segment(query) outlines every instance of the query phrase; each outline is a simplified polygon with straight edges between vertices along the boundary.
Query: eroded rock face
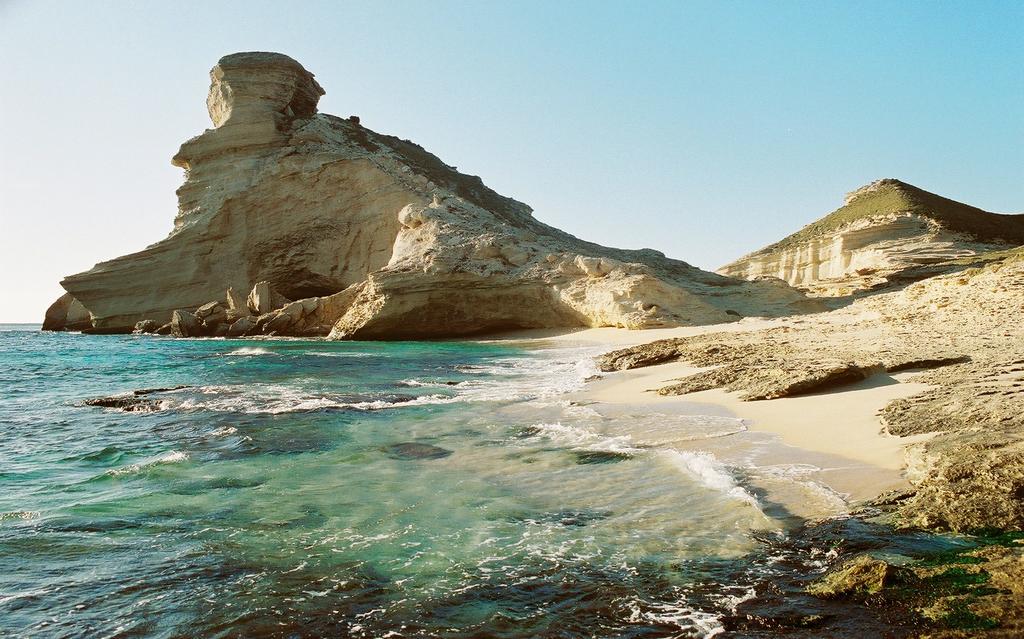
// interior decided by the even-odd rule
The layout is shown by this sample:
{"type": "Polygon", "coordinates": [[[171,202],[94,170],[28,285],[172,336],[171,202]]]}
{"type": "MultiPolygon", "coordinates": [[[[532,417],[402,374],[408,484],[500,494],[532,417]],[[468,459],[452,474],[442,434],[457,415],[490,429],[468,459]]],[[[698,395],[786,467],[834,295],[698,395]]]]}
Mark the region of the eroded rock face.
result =
{"type": "Polygon", "coordinates": [[[48,308],[45,314],[42,330],[53,331],[80,331],[92,328],[92,319],[87,309],[69,293],[65,293],[48,308]]]}
{"type": "Polygon", "coordinates": [[[895,179],[885,179],[874,182],[847,195],[843,207],[783,240],[720,268],[718,273],[741,278],[775,277],[820,296],[847,295],[863,289],[879,287],[902,275],[934,275],[928,268],[990,252],[1024,244],[1024,215],[1003,215],[991,213],[941,197],[895,179]]]}
{"type": "Polygon", "coordinates": [[[261,329],[270,324],[276,333],[376,339],[450,336],[517,328],[595,326],[650,327],[727,322],[748,315],[773,315],[791,313],[804,296],[781,283],[746,282],[706,272],[651,250],[617,250],[585,242],[535,220],[528,206],[493,192],[476,177],[464,175],[413,143],[367,130],[356,121],[317,113],[317,101],[323,91],[310,73],[289,57],[268,52],[227,55],[213,68],[207,105],[214,128],[184,143],[172,162],[186,170],[185,184],[178,190],[179,208],[171,236],[140,252],[99,264],[90,271],[66,278],[61,284],[89,311],[94,332],[129,332],[138,321],[149,319],[165,326],[175,310],[194,311],[211,300],[224,300],[224,290],[248,291],[261,281],[280,295],[243,301],[236,295],[225,300],[224,322],[229,328],[252,313],[261,329]],[[288,300],[326,300],[288,309],[288,300]]]}
{"type": "Polygon", "coordinates": [[[1024,247],[991,258],[987,265],[929,278],[900,290],[859,299],[844,309],[805,318],[784,319],[778,327],[744,332],[725,331],[653,342],[608,353],[597,360],[603,371],[616,371],[680,360],[705,369],[658,388],[660,394],[675,395],[716,388],[737,392],[746,400],[768,399],[833,389],[873,374],[919,371],[913,381],[929,384],[932,388],[910,398],[893,400],[882,411],[880,425],[896,436],[936,433],[933,438],[907,447],[907,477],[916,490],[896,506],[900,521],[907,525],[967,532],[983,528],[1024,530],[1024,326],[1019,319],[1024,305],[1024,247]]]}

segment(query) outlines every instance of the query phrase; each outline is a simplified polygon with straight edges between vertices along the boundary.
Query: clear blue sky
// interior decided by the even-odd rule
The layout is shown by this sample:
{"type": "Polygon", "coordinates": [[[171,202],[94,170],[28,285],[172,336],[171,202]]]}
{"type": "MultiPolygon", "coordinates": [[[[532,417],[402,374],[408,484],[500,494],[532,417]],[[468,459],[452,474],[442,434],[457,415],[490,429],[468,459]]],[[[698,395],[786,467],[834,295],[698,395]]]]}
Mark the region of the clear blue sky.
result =
{"type": "Polygon", "coordinates": [[[343,116],[358,114],[369,128],[411,139],[501,192],[531,204],[537,218],[595,242],[626,247],[651,247],[709,269],[779,238],[839,206],[844,193],[879,177],[894,177],[998,213],[1024,211],[1024,2],[1007,2],[445,2],[48,2],[44,0],[0,0],[0,321],[40,321],[45,307],[60,294],[59,278],[162,239],[171,228],[182,173],[168,162],[180,143],[210,126],[204,105],[210,67],[224,54],[248,49],[287,52],[315,73],[326,91],[320,110],[343,116]]]}

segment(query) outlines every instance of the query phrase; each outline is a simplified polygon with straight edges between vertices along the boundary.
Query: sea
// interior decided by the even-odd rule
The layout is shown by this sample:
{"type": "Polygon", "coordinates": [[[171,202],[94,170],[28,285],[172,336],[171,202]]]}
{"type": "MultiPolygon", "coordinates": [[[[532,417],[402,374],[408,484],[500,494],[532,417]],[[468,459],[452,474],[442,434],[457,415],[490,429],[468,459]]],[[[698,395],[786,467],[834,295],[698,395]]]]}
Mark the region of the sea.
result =
{"type": "Polygon", "coordinates": [[[698,410],[667,413],[643,406],[608,407],[580,399],[601,346],[525,340],[358,342],[288,339],[181,339],[40,332],[38,324],[0,327],[0,637],[675,637],[900,636],[899,623],[867,610],[801,596],[802,588],[844,553],[868,548],[906,557],[956,541],[889,531],[848,517],[846,499],[817,480],[808,464],[778,464],[769,440],[738,417],[698,410]],[[802,619],[828,620],[827,633],[802,619]]]}

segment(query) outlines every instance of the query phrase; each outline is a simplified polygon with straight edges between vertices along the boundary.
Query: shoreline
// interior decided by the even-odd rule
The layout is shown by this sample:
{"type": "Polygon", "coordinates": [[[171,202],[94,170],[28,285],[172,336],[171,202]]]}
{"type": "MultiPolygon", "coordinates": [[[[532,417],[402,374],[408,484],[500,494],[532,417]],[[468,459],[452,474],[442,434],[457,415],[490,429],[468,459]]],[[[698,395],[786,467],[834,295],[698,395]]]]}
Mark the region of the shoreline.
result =
{"type": "MultiPolygon", "coordinates": [[[[910,489],[905,475],[907,446],[930,439],[934,434],[900,437],[885,433],[878,412],[892,400],[912,396],[927,390],[930,386],[914,381],[919,373],[878,374],[859,382],[824,392],[759,401],[741,401],[737,395],[718,388],[684,395],[662,396],[653,391],[676,379],[704,370],[678,361],[635,369],[606,373],[571,396],[576,401],[609,407],[634,406],[638,408],[678,413],[728,416],[742,419],[750,432],[769,435],[775,442],[770,458],[778,463],[811,464],[819,467],[817,479],[833,490],[846,496],[848,505],[870,500],[887,491],[910,489]]],[[[721,325],[637,331],[612,328],[588,329],[555,335],[518,335],[520,339],[534,339],[562,346],[602,345],[609,351],[672,337],[685,337],[712,333],[754,330],[787,325],[792,318],[752,319],[721,325]]]]}

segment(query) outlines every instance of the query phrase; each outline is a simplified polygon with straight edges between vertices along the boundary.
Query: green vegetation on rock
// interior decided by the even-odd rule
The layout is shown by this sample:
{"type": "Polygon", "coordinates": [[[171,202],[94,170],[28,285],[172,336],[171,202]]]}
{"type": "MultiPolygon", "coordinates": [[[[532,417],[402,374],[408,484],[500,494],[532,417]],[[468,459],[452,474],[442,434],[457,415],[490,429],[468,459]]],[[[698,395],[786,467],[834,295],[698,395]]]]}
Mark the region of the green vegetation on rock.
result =
{"type": "Polygon", "coordinates": [[[948,230],[967,234],[982,242],[1001,242],[1009,244],[1024,244],[1024,215],[1008,215],[992,213],[923,190],[892,178],[877,181],[850,194],[844,206],[781,240],[763,249],[758,253],[765,253],[780,249],[829,233],[859,220],[900,213],[910,213],[930,218],[948,230]]]}

